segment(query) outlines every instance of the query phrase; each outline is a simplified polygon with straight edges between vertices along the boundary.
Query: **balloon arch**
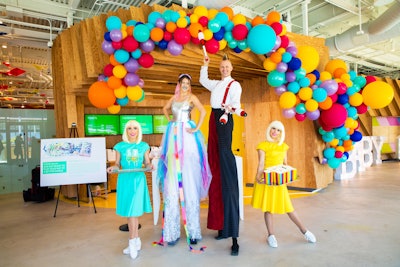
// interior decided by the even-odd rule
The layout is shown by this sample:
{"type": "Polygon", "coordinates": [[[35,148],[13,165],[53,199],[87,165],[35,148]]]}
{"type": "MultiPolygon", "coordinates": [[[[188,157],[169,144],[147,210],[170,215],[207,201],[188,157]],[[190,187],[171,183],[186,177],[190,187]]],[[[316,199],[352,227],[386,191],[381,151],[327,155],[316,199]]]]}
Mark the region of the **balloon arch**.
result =
{"type": "Polygon", "coordinates": [[[279,103],[284,117],[293,118],[300,122],[306,120],[317,120],[320,126],[319,132],[327,147],[323,150],[324,160],[331,168],[336,168],[347,160],[355,142],[361,141],[362,135],[358,130],[359,125],[357,121],[358,115],[367,112],[368,108],[383,108],[392,101],[394,94],[393,88],[385,82],[379,81],[373,76],[358,76],[356,72],[348,69],[346,63],[339,59],[330,60],[321,73],[316,69],[319,63],[319,55],[315,48],[308,46],[296,47],[295,43],[289,40],[285,26],[282,22],[280,13],[273,11],[264,18],[256,15],[250,23],[243,14],[235,14],[230,7],[224,7],[219,10],[198,6],[193,9],[193,13],[188,14],[183,10],[178,11],[168,10],[161,12],[154,11],[149,14],[147,23],[133,20],[123,23],[116,15],[107,18],[102,50],[110,56],[110,62],[104,67],[103,72],[88,90],[88,98],[93,106],[106,109],[113,114],[119,113],[120,109],[131,101],[140,102],[146,97],[143,90],[144,82],[136,73],[139,68],[148,68],[154,65],[154,59],[151,53],[156,48],[168,51],[173,56],[181,55],[186,43],[200,44],[199,31],[204,35],[204,45],[207,52],[213,54],[228,47],[237,53],[250,52],[266,56],[262,66],[270,73],[266,76],[268,83],[279,97],[279,103]]]}

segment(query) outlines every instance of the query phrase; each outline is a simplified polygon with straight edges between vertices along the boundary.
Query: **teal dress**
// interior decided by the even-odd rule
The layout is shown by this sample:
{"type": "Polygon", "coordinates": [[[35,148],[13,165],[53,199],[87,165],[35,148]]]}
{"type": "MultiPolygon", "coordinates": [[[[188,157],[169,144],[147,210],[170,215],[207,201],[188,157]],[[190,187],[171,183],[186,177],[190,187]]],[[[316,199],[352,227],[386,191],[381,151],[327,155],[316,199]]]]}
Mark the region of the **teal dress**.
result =
{"type": "MultiPolygon", "coordinates": [[[[127,172],[127,173],[118,173],[117,187],[116,208],[116,214],[123,217],[138,217],[146,213],[151,213],[152,209],[146,177],[144,172],[127,172]]],[[[130,169],[141,168],[144,161],[144,155],[150,148],[148,144],[144,142],[138,143],[140,144],[124,142],[119,142],[113,148],[120,153],[120,162],[122,169],[130,169]]]]}

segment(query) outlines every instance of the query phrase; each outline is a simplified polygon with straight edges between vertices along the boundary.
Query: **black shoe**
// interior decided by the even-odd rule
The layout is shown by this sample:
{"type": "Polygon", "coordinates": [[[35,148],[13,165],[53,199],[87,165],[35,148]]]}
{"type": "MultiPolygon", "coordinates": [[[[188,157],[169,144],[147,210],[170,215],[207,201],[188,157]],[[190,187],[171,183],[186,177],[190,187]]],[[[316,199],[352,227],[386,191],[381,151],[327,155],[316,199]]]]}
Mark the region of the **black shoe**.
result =
{"type": "Polygon", "coordinates": [[[197,243],[197,239],[190,239],[190,244],[192,245],[196,245],[197,243]]]}
{"type": "Polygon", "coordinates": [[[215,236],[216,241],[217,240],[225,239],[227,237],[223,237],[222,232],[222,230],[218,230],[218,234],[219,235],[215,236]]]}
{"type": "Polygon", "coordinates": [[[232,245],[231,250],[231,255],[234,256],[238,256],[239,252],[239,245],[232,245]]]}
{"type": "MultiPolygon", "coordinates": [[[[120,225],[119,228],[120,231],[128,232],[129,230],[128,224],[122,224],[124,225],[120,225]]],[[[139,224],[138,227],[139,230],[141,228],[141,224],[139,224]]]]}

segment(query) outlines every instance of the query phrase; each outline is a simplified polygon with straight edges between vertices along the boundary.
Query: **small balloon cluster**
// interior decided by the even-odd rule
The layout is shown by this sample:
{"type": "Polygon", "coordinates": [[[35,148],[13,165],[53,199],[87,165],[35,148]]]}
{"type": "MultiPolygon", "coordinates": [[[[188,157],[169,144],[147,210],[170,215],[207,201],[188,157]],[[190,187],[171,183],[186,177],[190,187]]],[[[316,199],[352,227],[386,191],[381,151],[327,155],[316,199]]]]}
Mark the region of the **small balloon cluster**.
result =
{"type": "Polygon", "coordinates": [[[118,113],[120,109],[131,101],[139,102],[143,100],[145,95],[143,90],[144,82],[136,72],[140,67],[149,68],[154,64],[154,59],[151,53],[155,48],[168,51],[171,55],[176,56],[181,54],[185,44],[191,42],[195,44],[201,44],[208,53],[214,54],[228,47],[237,53],[244,51],[263,55],[274,49],[287,46],[289,42],[286,32],[285,25],[281,24],[279,13],[273,12],[265,19],[259,16],[255,17],[250,23],[243,14],[235,14],[230,7],[224,7],[219,10],[207,8],[203,6],[196,6],[191,14],[187,13],[183,10],[176,11],[168,9],[163,12],[154,11],[149,14],[147,23],[130,20],[124,24],[117,16],[107,17],[106,24],[107,31],[104,35],[104,39],[102,43],[102,49],[110,58],[110,63],[105,66],[97,81],[90,86],[88,96],[92,105],[99,108],[107,108],[110,113],[118,113]]]}
{"type": "Polygon", "coordinates": [[[324,158],[323,163],[327,163],[332,168],[337,168],[343,162],[347,161],[350,152],[353,148],[354,144],[362,139],[362,133],[358,131],[359,125],[357,119],[359,115],[367,112],[368,108],[382,108],[386,106],[392,101],[394,94],[393,88],[389,84],[377,80],[372,76],[365,77],[357,75],[355,71],[349,71],[345,62],[339,59],[334,59],[329,61],[322,72],[316,70],[319,64],[319,55],[315,48],[308,46],[297,46],[292,42],[285,48],[281,47],[273,50],[267,54],[263,64],[265,69],[269,72],[267,78],[268,84],[272,86],[279,97],[279,104],[282,109],[283,116],[287,118],[294,118],[300,122],[306,119],[317,120],[320,126],[319,132],[327,146],[323,152],[324,158]]]}

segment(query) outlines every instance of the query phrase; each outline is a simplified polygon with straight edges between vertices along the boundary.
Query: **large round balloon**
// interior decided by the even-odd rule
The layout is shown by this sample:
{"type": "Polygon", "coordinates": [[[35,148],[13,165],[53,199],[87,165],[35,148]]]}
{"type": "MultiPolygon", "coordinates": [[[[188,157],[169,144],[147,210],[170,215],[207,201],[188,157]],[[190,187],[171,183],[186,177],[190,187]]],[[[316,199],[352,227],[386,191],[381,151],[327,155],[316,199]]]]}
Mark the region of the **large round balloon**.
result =
{"type": "Polygon", "coordinates": [[[299,58],[300,59],[302,63],[301,67],[305,69],[307,74],[308,73],[309,73],[317,68],[319,63],[319,55],[317,51],[314,47],[310,46],[299,46],[298,49],[297,58],[299,58]]]}
{"type": "Polygon", "coordinates": [[[275,44],[276,40],[276,35],[274,30],[269,26],[265,24],[259,24],[252,28],[249,32],[247,36],[247,40],[248,46],[253,53],[258,54],[266,54],[271,51],[275,44]]]}
{"type": "Polygon", "coordinates": [[[88,96],[90,103],[94,106],[98,108],[102,108],[104,109],[114,104],[116,99],[115,94],[114,96],[114,91],[108,87],[107,83],[103,81],[95,81],[90,87],[88,91],[88,96]]]}
{"type": "Polygon", "coordinates": [[[334,128],[341,126],[344,124],[347,117],[347,112],[346,108],[342,105],[337,103],[334,103],[330,109],[322,111],[320,117],[324,125],[329,127],[334,128]]]}
{"type": "Polygon", "coordinates": [[[367,84],[364,88],[362,92],[362,95],[364,104],[374,109],[377,109],[382,108],[390,104],[394,96],[394,91],[392,87],[388,84],[382,81],[374,81],[374,82],[367,84]]]}

